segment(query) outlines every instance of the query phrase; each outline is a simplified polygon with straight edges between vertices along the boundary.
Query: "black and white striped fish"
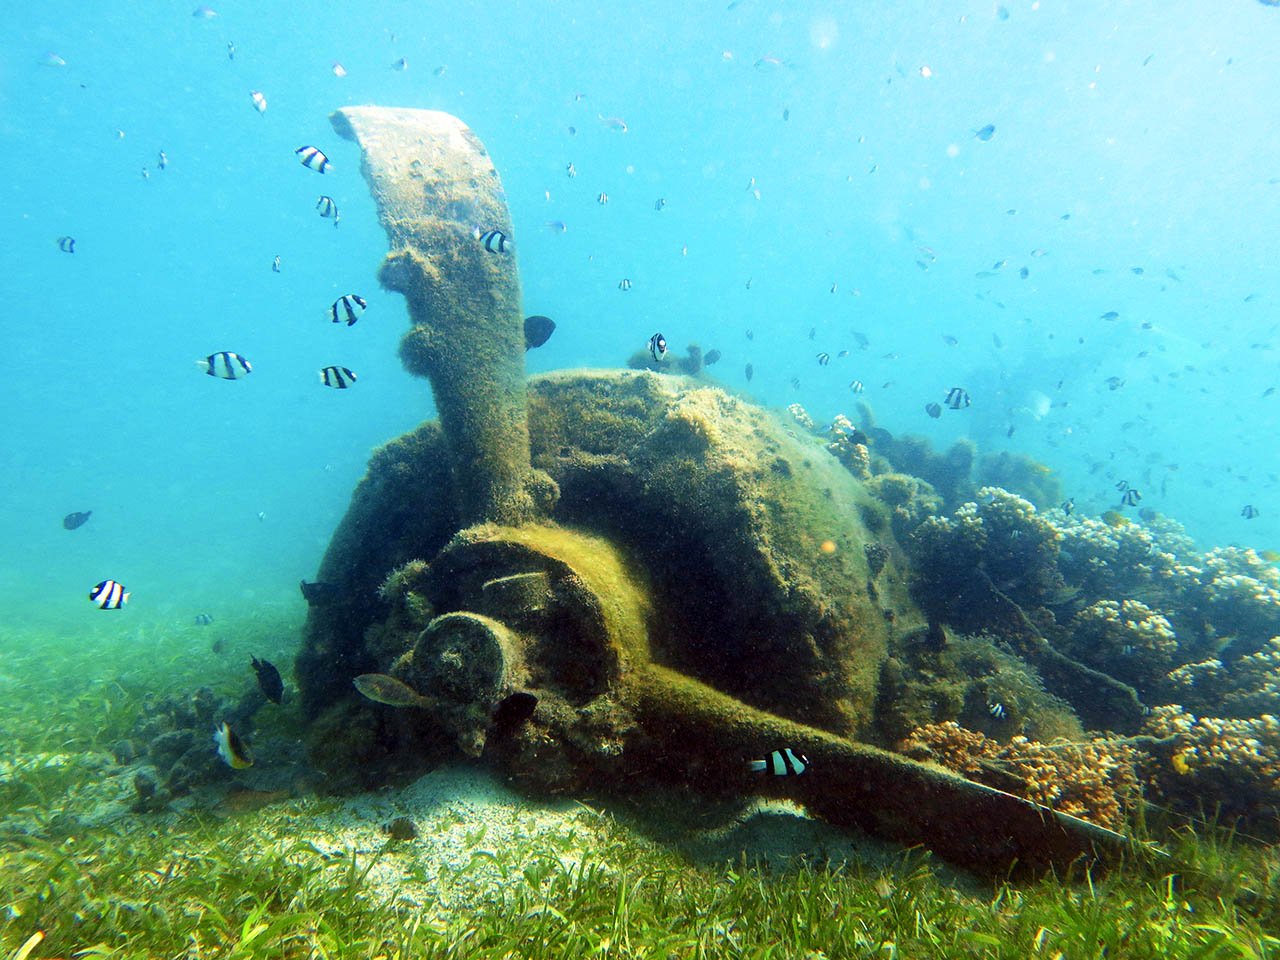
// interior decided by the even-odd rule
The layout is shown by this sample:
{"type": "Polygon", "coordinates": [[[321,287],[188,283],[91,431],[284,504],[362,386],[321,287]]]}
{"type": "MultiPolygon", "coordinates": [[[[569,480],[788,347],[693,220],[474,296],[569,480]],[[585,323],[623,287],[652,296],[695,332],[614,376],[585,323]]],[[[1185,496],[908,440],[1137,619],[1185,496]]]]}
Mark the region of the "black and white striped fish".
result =
{"type": "Polygon", "coordinates": [[[790,748],[772,751],[767,758],[760,760],[752,760],[749,765],[751,771],[768,773],[775,776],[800,775],[804,773],[810,764],[806,755],[796,753],[790,748]]]}
{"type": "Polygon", "coordinates": [[[657,332],[649,338],[648,346],[652,357],[655,362],[661,362],[666,356],[668,347],[666,338],[661,332],[657,332]]]}
{"type": "Polygon", "coordinates": [[[607,193],[602,191],[597,197],[597,203],[602,206],[607,204],[609,201],[609,197],[607,193]]]}
{"type": "Polygon", "coordinates": [[[203,368],[208,375],[229,380],[235,380],[242,379],[252,371],[251,363],[236,353],[228,351],[222,351],[211,354],[206,358],[196,361],[197,365],[203,368]]]}
{"type": "Polygon", "coordinates": [[[74,237],[68,236],[63,236],[58,239],[57,243],[59,248],[62,252],[73,254],[75,253],[75,241],[74,237]]]}
{"type": "Polygon", "coordinates": [[[335,365],[323,367],[319,372],[320,381],[323,385],[337,389],[347,389],[357,381],[357,375],[347,367],[335,365]]]}
{"type": "Polygon", "coordinates": [[[345,322],[349,327],[355,324],[361,317],[367,309],[367,303],[365,299],[355,294],[348,294],[341,297],[332,304],[328,311],[328,315],[333,323],[345,322]]]}
{"type": "Polygon", "coordinates": [[[971,403],[970,396],[967,391],[959,387],[952,387],[948,392],[945,399],[945,403],[950,409],[955,410],[969,407],[971,403]]]}
{"type": "Polygon", "coordinates": [[[301,164],[310,169],[323,175],[332,166],[326,155],[316,147],[309,145],[305,145],[295,150],[295,154],[299,156],[301,164]]]}
{"type": "Polygon", "coordinates": [[[625,292],[630,290],[632,287],[632,281],[628,278],[622,278],[618,284],[618,289],[625,292]]]}
{"type": "Polygon", "coordinates": [[[336,229],[340,220],[340,216],[338,208],[336,204],[332,198],[326,195],[322,195],[317,199],[316,208],[322,218],[332,218],[336,229]]]}
{"type": "Polygon", "coordinates": [[[511,252],[513,248],[513,244],[502,231],[494,229],[483,231],[478,226],[473,229],[473,238],[481,242],[487,252],[500,254],[511,252]]]}
{"type": "Polygon", "coordinates": [[[121,609],[130,598],[130,593],[119,583],[110,579],[97,583],[88,594],[89,599],[100,609],[105,610],[121,609]]]}
{"type": "Polygon", "coordinates": [[[1007,711],[1003,704],[998,702],[989,702],[987,708],[989,713],[994,719],[1003,720],[1007,717],[1007,711]]]}

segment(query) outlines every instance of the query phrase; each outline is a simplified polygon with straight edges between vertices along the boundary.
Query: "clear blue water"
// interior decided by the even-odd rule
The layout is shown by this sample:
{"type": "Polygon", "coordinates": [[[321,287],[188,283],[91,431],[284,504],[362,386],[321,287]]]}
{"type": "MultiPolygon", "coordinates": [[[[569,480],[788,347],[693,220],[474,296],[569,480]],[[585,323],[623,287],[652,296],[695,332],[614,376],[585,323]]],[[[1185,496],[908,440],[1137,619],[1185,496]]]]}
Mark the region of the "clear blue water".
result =
{"type": "Polygon", "coordinates": [[[527,312],[555,317],[556,336],[528,357],[531,370],[617,365],[661,329],[677,349],[694,340],[725,355],[714,374],[753,393],[770,406],[801,402],[820,420],[868,401],[888,429],[1028,453],[1054,468],[1085,513],[1115,506],[1115,480],[1129,479],[1150,507],[1180,519],[1200,542],[1280,547],[1275,456],[1275,312],[1280,279],[1272,240],[1280,209],[1272,87],[1280,11],[1257,3],[1005,3],[871,5],[762,2],[686,4],[215,2],[216,18],[192,17],[192,1],[84,4],[54,1],[10,9],[0,41],[0,259],[5,280],[4,443],[0,450],[0,603],[12,621],[74,630],[103,616],[84,599],[90,585],[111,576],[134,592],[126,616],[187,621],[203,609],[230,618],[262,604],[303,606],[296,581],[311,576],[373,448],[434,414],[428,386],[404,374],[394,351],[407,322],[403,301],[378,289],[375,275],[386,247],[353,145],[334,136],[326,116],[340,105],[370,103],[446,109],[470,124],[495,156],[512,211],[527,312]],[[201,375],[193,361],[224,348],[247,356],[255,373],[235,384],[201,375]],[[349,291],[365,295],[371,308],[351,330],[324,322],[324,308],[349,291]],[[922,408],[960,384],[974,406],[931,421],[922,408]],[[358,371],[356,390],[323,389],[315,371],[333,362],[358,371]],[[315,143],[336,166],[323,178],[298,164],[294,149],[315,143]],[[322,192],[340,204],[339,230],[314,212],[322,192]],[[69,534],[61,516],[88,508],[92,521],[69,534]],[[267,113],[252,109],[250,90],[266,94],[267,113]],[[76,237],[75,255],[58,251],[60,235],[76,237]],[[599,119],[623,117],[625,134],[599,119]]]}

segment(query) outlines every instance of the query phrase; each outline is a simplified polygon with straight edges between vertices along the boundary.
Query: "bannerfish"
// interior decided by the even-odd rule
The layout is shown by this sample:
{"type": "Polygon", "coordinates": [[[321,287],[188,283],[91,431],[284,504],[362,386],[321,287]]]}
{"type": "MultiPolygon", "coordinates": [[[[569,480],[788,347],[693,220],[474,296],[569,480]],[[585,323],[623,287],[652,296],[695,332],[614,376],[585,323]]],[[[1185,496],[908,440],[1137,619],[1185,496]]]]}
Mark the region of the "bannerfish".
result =
{"type": "Polygon", "coordinates": [[[309,145],[305,145],[296,149],[295,153],[304,167],[324,175],[332,165],[326,155],[316,147],[309,145]]]}
{"type": "Polygon", "coordinates": [[[508,696],[499,702],[492,715],[492,722],[497,728],[511,729],[520,725],[532,717],[538,704],[538,697],[528,692],[517,692],[508,696]]]}
{"type": "Polygon", "coordinates": [[[1069,516],[1073,511],[1075,506],[1073,498],[1069,498],[1062,503],[1061,508],[1064,513],[1069,516]]]}
{"type": "Polygon", "coordinates": [[[1135,506],[1141,501],[1142,496],[1137,488],[1130,487],[1124,491],[1122,498],[1122,505],[1127,506],[1135,506]]]}
{"type": "Polygon", "coordinates": [[[347,367],[335,365],[323,367],[319,372],[319,378],[322,385],[337,389],[347,389],[357,381],[357,375],[347,367]]]}
{"type": "Polygon", "coordinates": [[[252,372],[251,363],[236,353],[229,351],[220,351],[209,355],[204,359],[196,361],[196,365],[202,367],[207,375],[229,380],[237,380],[245,377],[252,372]]]}
{"type": "Polygon", "coordinates": [[[865,385],[860,379],[854,379],[849,385],[850,390],[856,394],[864,393],[865,385]]]}
{"type": "Polygon", "coordinates": [[[338,598],[339,588],[334,584],[318,581],[309,583],[303,578],[300,582],[300,590],[306,601],[311,606],[332,602],[338,598]]]}
{"type": "Polygon", "coordinates": [[[274,665],[265,659],[260,660],[255,657],[251,656],[251,665],[256,674],[259,687],[264,695],[275,704],[282,704],[284,687],[280,673],[274,665]]]}
{"type": "Polygon", "coordinates": [[[663,198],[660,198],[655,201],[654,207],[655,211],[661,211],[667,205],[667,201],[663,198]]]}
{"type": "Polygon", "coordinates": [[[1002,703],[998,702],[989,702],[987,706],[988,713],[995,719],[1002,720],[1006,718],[1006,709],[1002,703]]]}
{"type": "Polygon", "coordinates": [[[494,229],[483,231],[477,225],[472,232],[473,238],[481,242],[485,249],[491,253],[501,254],[511,252],[513,248],[513,244],[502,231],[494,229]]]}
{"type": "Polygon", "coordinates": [[[609,197],[607,193],[602,191],[597,197],[597,203],[602,206],[607,204],[609,201],[609,197]]]}
{"type": "Polygon", "coordinates": [[[243,741],[231,728],[228,722],[224,720],[214,731],[213,736],[218,755],[233,769],[244,769],[253,765],[254,761],[243,741]]]}
{"type": "Polygon", "coordinates": [[[632,281],[628,278],[623,278],[618,283],[618,289],[624,292],[629,291],[632,287],[632,281]]]}
{"type": "Polygon", "coordinates": [[[273,258],[272,267],[272,271],[276,273],[280,273],[282,268],[281,267],[281,258],[278,254],[273,258]]]}
{"type": "Polygon", "coordinates": [[[96,584],[88,594],[89,599],[100,609],[105,610],[121,609],[128,602],[130,595],[123,585],[111,579],[107,579],[96,584]]]}
{"type": "Polygon", "coordinates": [[[931,402],[924,407],[926,412],[931,418],[936,419],[940,418],[942,413],[942,408],[940,404],[936,402],[931,402]]]}
{"type": "Polygon", "coordinates": [[[661,362],[665,357],[667,353],[667,342],[664,336],[660,331],[651,336],[648,342],[648,347],[652,357],[655,362],[661,362]]]}
{"type": "Polygon", "coordinates": [[[945,401],[948,407],[953,410],[958,410],[962,408],[968,408],[971,404],[971,399],[967,391],[959,387],[953,387],[948,391],[945,401]]]}
{"type": "Polygon", "coordinates": [[[765,772],[775,776],[800,775],[804,773],[809,765],[809,759],[803,754],[797,754],[790,748],[771,751],[766,759],[749,761],[750,770],[754,772],[765,772]]]}
{"type": "Polygon", "coordinates": [[[62,525],[67,530],[73,530],[78,528],[88,521],[93,511],[71,512],[63,518],[62,525]]]}
{"type": "Polygon", "coordinates": [[[548,341],[555,329],[555,323],[550,318],[540,315],[536,315],[525,318],[524,324],[525,350],[533,349],[542,346],[548,341]]]}
{"type": "Polygon", "coordinates": [[[571,162],[566,165],[566,175],[568,178],[572,178],[576,177],[577,173],[575,165],[571,162]]]}
{"type": "Polygon", "coordinates": [[[316,208],[322,218],[333,218],[335,229],[340,221],[340,215],[338,207],[332,198],[326,195],[321,195],[316,202],[316,208]]]}
{"type": "Polygon", "coordinates": [[[251,100],[255,109],[261,114],[265,114],[268,107],[267,97],[260,91],[254,90],[250,92],[251,100]]]}
{"type": "Polygon", "coordinates": [[[372,673],[357,675],[353,680],[353,685],[366,698],[385,705],[399,707],[415,706],[420,707],[432,707],[436,702],[434,698],[423,696],[398,679],[387,674],[372,673]]]}
{"type": "Polygon", "coordinates": [[[68,236],[63,236],[58,238],[57,243],[59,249],[63,252],[71,254],[75,254],[75,246],[76,242],[74,237],[68,236]]]}
{"type": "Polygon", "coordinates": [[[816,355],[817,362],[821,366],[826,366],[830,364],[831,358],[829,352],[821,352],[816,355]]]}
{"type": "Polygon", "coordinates": [[[210,615],[206,613],[200,613],[195,616],[194,621],[195,625],[204,626],[210,625],[214,622],[214,618],[210,615]]]}
{"type": "Polygon", "coordinates": [[[355,324],[363,315],[367,309],[367,301],[358,295],[354,294],[340,296],[328,309],[327,315],[333,323],[345,322],[349,327],[355,324]]]}
{"type": "Polygon", "coordinates": [[[1241,516],[1247,519],[1254,519],[1261,513],[1251,504],[1246,504],[1241,511],[1241,516]]]}
{"type": "Polygon", "coordinates": [[[709,366],[714,364],[722,358],[722,353],[717,349],[712,349],[705,354],[703,361],[705,366],[709,366]]]}

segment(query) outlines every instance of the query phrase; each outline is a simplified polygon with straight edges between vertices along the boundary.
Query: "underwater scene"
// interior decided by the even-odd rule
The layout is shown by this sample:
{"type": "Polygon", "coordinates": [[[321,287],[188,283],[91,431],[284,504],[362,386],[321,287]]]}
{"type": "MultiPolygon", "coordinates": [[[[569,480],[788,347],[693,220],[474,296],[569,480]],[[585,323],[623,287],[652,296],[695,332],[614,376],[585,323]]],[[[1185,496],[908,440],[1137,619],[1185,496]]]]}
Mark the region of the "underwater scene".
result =
{"type": "Polygon", "coordinates": [[[50,2],[9,9],[0,45],[1,256],[10,307],[0,543],[0,960],[67,958],[1280,958],[1280,409],[1277,131],[1272,96],[1280,1],[847,3],[752,0],[618,4],[220,1],[50,2]]]}

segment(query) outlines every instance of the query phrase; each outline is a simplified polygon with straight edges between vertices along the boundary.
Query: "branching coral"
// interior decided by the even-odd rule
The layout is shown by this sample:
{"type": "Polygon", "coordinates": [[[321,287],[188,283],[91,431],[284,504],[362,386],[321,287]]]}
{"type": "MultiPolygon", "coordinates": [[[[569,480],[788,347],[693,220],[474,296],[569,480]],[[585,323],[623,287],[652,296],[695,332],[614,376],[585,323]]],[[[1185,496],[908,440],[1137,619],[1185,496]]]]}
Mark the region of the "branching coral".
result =
{"type": "Polygon", "coordinates": [[[941,764],[975,780],[1016,793],[1028,799],[1116,830],[1124,827],[1126,810],[1141,796],[1137,771],[1139,751],[1123,742],[1098,739],[1077,743],[1042,743],[1019,736],[1004,745],[950,721],[918,728],[897,748],[911,757],[941,764]]]}
{"type": "Polygon", "coordinates": [[[1209,805],[1216,806],[1227,818],[1245,817],[1250,830],[1276,834],[1274,810],[1280,803],[1280,717],[1270,713],[1247,719],[1195,716],[1176,704],[1155,708],[1146,728],[1155,737],[1173,740],[1169,763],[1155,766],[1150,777],[1168,802],[1192,814],[1209,805]]]}
{"type": "Polygon", "coordinates": [[[1122,601],[1100,600],[1082,610],[1072,622],[1068,638],[1063,644],[1064,653],[1146,690],[1165,677],[1178,651],[1177,637],[1168,619],[1138,600],[1128,599],[1122,601]]]}

